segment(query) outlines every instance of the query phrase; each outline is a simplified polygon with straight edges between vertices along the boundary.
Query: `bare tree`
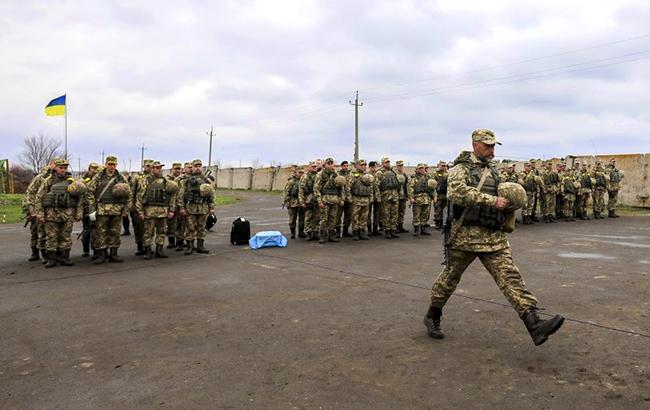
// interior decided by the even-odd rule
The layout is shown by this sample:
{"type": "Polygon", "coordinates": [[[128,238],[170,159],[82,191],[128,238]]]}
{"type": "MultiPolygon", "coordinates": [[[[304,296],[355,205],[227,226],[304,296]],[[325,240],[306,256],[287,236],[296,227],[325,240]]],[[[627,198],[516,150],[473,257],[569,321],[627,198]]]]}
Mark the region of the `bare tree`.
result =
{"type": "Polygon", "coordinates": [[[22,152],[19,156],[20,160],[25,167],[29,168],[35,173],[39,172],[54,158],[58,156],[63,156],[60,150],[61,146],[61,142],[53,138],[47,137],[40,133],[39,136],[29,136],[24,139],[24,148],[22,152]]]}

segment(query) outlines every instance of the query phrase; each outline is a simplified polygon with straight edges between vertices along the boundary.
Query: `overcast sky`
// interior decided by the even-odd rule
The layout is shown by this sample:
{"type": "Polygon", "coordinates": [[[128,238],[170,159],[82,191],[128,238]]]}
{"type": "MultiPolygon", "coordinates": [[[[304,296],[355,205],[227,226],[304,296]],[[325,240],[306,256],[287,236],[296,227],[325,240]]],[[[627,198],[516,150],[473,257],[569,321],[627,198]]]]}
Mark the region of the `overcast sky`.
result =
{"type": "Polygon", "coordinates": [[[472,128],[492,128],[503,143],[496,155],[514,158],[547,157],[574,154],[650,152],[650,1],[478,1],[456,0],[426,1],[310,1],[306,0],[230,1],[0,1],[0,113],[1,156],[16,160],[25,136],[41,134],[64,139],[64,117],[45,117],[43,107],[52,99],[67,92],[69,149],[74,164],[101,160],[101,151],[119,156],[121,169],[139,166],[139,146],[146,145],[145,156],[166,162],[208,158],[208,129],[214,125],[213,161],[223,166],[299,162],[332,155],[336,160],[353,159],[354,109],[348,102],[358,88],[364,106],[360,108],[361,157],[370,160],[386,155],[412,163],[448,160],[467,147],[472,128]]]}

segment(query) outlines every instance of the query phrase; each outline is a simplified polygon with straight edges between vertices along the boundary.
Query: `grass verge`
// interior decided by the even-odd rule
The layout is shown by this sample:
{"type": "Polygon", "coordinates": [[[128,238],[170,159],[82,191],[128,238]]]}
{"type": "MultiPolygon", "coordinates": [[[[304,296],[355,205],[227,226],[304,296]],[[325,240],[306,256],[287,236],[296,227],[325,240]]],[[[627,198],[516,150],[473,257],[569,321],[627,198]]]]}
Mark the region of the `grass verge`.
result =
{"type": "Polygon", "coordinates": [[[0,194],[0,223],[14,223],[18,222],[23,215],[22,210],[22,202],[23,194],[0,194]]]}

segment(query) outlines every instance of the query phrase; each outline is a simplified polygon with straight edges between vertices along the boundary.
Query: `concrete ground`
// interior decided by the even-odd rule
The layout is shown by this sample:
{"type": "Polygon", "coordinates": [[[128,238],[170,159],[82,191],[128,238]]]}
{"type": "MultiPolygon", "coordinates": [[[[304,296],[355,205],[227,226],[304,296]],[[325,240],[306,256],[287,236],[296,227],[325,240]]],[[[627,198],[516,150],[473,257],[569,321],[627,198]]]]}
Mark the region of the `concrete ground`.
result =
{"type": "Polygon", "coordinates": [[[524,327],[481,264],[476,261],[466,273],[457,292],[446,307],[442,325],[448,338],[434,341],[427,336],[421,320],[428,306],[429,287],[441,268],[441,235],[416,238],[407,233],[398,239],[320,245],[292,239],[286,248],[256,250],[228,245],[230,222],[241,214],[251,219],[253,231],[288,228],[279,195],[235,192],[243,201],[219,208],[217,232],[208,234],[209,255],[184,256],[172,251],[171,259],[146,261],[133,257],[133,237],[126,237],[121,251],[126,263],[95,266],[80,257],[80,242],[74,243],[75,267],[45,270],[39,263],[27,262],[28,231],[20,225],[0,225],[0,409],[199,408],[239,409],[246,408],[400,409],[404,408],[591,409],[650,409],[650,322],[649,317],[650,217],[635,217],[520,227],[509,237],[516,260],[529,287],[548,311],[568,316],[563,328],[541,347],[534,347],[524,327]]]}

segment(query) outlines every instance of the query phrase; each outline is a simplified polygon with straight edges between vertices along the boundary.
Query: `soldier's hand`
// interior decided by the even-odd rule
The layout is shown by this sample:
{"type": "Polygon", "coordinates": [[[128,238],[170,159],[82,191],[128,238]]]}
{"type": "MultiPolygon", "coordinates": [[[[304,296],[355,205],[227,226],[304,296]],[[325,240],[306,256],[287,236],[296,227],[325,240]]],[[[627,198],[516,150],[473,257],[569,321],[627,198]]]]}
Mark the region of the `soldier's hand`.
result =
{"type": "Polygon", "coordinates": [[[182,207],[179,211],[180,215],[185,216],[186,214],[186,210],[183,208],[182,207]]]}
{"type": "Polygon", "coordinates": [[[168,214],[168,218],[171,219],[175,216],[173,215],[175,215],[173,211],[169,211],[168,214]]]}
{"type": "Polygon", "coordinates": [[[144,213],[139,213],[138,216],[140,220],[144,220],[145,218],[144,213]]]}
{"type": "Polygon", "coordinates": [[[506,198],[502,197],[498,197],[495,206],[496,208],[501,210],[505,209],[508,205],[509,201],[506,198]]]}
{"type": "Polygon", "coordinates": [[[214,208],[211,208],[209,209],[210,213],[214,213],[215,208],[214,210],[214,208]]]}
{"type": "Polygon", "coordinates": [[[344,206],[345,201],[344,203],[344,201],[340,201],[339,204],[339,206],[344,206]]]}
{"type": "Polygon", "coordinates": [[[325,204],[321,202],[318,203],[319,208],[321,208],[321,209],[325,207],[325,204]]]}

